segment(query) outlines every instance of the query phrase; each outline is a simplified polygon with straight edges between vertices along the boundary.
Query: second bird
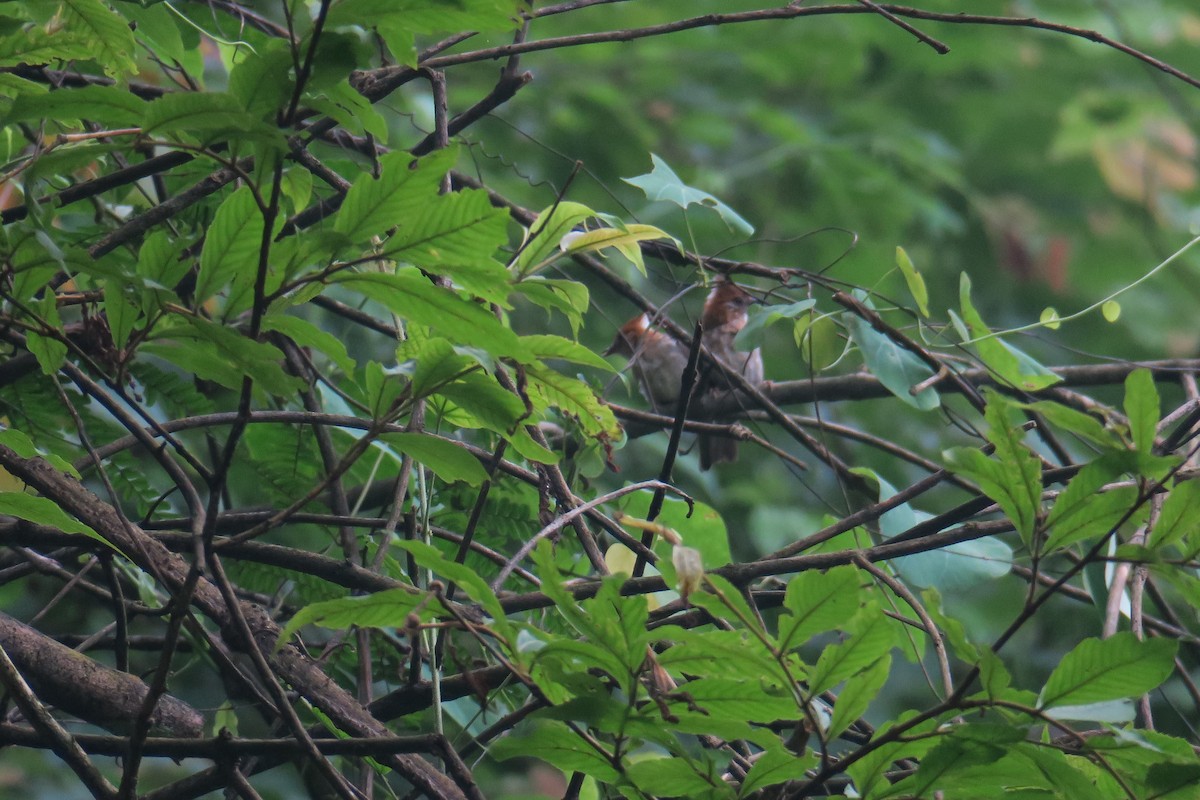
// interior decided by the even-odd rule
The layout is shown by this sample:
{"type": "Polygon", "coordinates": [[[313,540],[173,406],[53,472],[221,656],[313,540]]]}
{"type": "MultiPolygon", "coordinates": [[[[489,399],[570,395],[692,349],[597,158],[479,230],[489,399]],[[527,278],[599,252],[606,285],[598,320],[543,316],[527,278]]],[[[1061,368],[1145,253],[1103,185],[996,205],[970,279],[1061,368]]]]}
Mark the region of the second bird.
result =
{"type": "MultiPolygon", "coordinates": [[[[747,309],[758,300],[728,279],[721,279],[714,286],[705,303],[702,314],[703,333],[702,342],[724,369],[741,375],[752,385],[763,381],[763,364],[761,351],[757,348],[750,352],[735,350],[733,339],[745,326],[748,320],[747,309]]],[[[707,470],[715,463],[735,461],[737,456],[737,441],[733,439],[703,436],[700,440],[701,468],[707,470]]],[[[702,381],[702,388],[712,393],[727,392],[736,388],[715,364],[702,381]]]]}

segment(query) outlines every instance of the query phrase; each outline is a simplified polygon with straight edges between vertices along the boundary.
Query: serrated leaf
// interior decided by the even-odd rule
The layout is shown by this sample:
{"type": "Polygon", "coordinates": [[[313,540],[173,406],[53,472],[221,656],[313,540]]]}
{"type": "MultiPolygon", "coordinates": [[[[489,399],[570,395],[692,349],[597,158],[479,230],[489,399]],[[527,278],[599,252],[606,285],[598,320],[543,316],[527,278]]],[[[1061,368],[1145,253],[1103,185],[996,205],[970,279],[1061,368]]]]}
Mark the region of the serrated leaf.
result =
{"type": "Polygon", "coordinates": [[[334,230],[355,243],[364,242],[374,236],[380,235],[404,221],[405,217],[437,197],[442,178],[454,163],[456,155],[453,149],[447,147],[418,160],[403,152],[396,152],[380,158],[381,176],[377,179],[368,173],[362,174],[352,185],[334,219],[334,230]]]}
{"type": "Polygon", "coordinates": [[[1174,639],[1156,638],[1140,641],[1130,632],[1120,632],[1106,639],[1089,638],[1084,640],[1065,656],[1049,677],[1038,699],[1038,707],[1052,714],[1056,706],[1077,706],[1140,696],[1161,684],[1172,672],[1178,644],[1174,639]]]}
{"type": "Polygon", "coordinates": [[[541,400],[543,407],[555,407],[578,418],[589,435],[604,435],[614,439],[620,435],[620,428],[610,408],[598,398],[592,388],[583,382],[537,364],[529,364],[526,369],[529,394],[541,400]]]}
{"type": "Polygon", "coordinates": [[[291,396],[303,385],[300,379],[285,372],[282,366],[283,354],[277,347],[264,342],[256,342],[234,329],[197,317],[185,317],[184,324],[168,329],[158,329],[155,339],[142,346],[186,370],[233,389],[240,389],[243,377],[250,377],[264,390],[276,396],[291,396]]]}
{"type": "Polygon", "coordinates": [[[331,281],[355,290],[384,305],[399,317],[433,328],[454,342],[476,347],[498,357],[510,357],[526,364],[534,360],[514,332],[479,305],[463,299],[450,290],[432,283],[418,271],[410,268],[392,274],[372,273],[342,273],[331,277],[331,281]]]}
{"type": "Polygon", "coordinates": [[[114,77],[132,73],[136,68],[135,58],[136,44],[133,34],[125,20],[99,0],[61,0],[60,12],[66,30],[86,38],[92,46],[92,56],[102,67],[107,75],[114,77]]]}
{"type": "Polygon", "coordinates": [[[298,317],[276,313],[269,313],[262,320],[262,330],[279,332],[292,339],[297,345],[314,349],[323,353],[343,372],[348,375],[353,375],[356,368],[356,362],[348,353],[344,344],[340,339],[309,321],[298,317]]]}
{"type": "Polygon", "coordinates": [[[1125,390],[1124,409],[1129,421],[1131,435],[1136,449],[1144,453],[1152,453],[1156,429],[1160,416],[1160,399],[1151,372],[1144,368],[1139,368],[1130,373],[1125,379],[1125,390]]]}
{"type": "Polygon", "coordinates": [[[748,236],[753,234],[754,227],[734,211],[709,193],[686,185],[663,160],[655,154],[651,154],[652,172],[631,178],[622,178],[623,181],[641,189],[650,200],[672,202],[685,210],[692,205],[698,205],[715,210],[730,228],[748,236]]]}
{"type": "Polygon", "coordinates": [[[1164,547],[1181,541],[1187,543],[1187,549],[1194,551],[1200,543],[1195,540],[1200,529],[1200,480],[1193,478],[1171,488],[1162,506],[1158,520],[1154,527],[1151,542],[1155,547],[1164,547]]]}
{"type": "Polygon", "coordinates": [[[925,412],[940,407],[940,398],[934,387],[927,387],[914,396],[910,390],[933,375],[933,371],[914,354],[902,348],[885,335],[875,330],[869,323],[854,315],[846,314],[844,318],[853,340],[858,346],[868,370],[895,396],[906,404],[925,412]]]}
{"type": "MultiPolygon", "coordinates": [[[[294,83],[294,77],[291,73],[293,64],[290,52],[281,44],[246,53],[240,62],[229,71],[228,92],[239,101],[241,108],[256,117],[262,117],[282,108],[290,98],[294,83]]],[[[307,170],[299,170],[307,174],[307,170]]]]}
{"type": "Polygon", "coordinates": [[[115,281],[109,281],[104,284],[103,291],[105,315],[107,320],[114,347],[118,350],[123,349],[128,342],[130,334],[139,315],[138,309],[126,298],[123,286],[115,281]]]}
{"type": "Polygon", "coordinates": [[[543,721],[533,730],[500,739],[488,748],[489,755],[498,762],[521,756],[534,756],[566,772],[579,771],[605,782],[615,782],[619,780],[619,774],[608,760],[577,735],[564,723],[543,721]]]}
{"type": "Polygon", "coordinates": [[[740,796],[745,797],[762,788],[803,778],[807,770],[813,766],[815,758],[811,756],[798,755],[782,746],[769,747],[757,757],[750,771],[742,782],[740,796]]]}
{"type": "Polygon", "coordinates": [[[445,32],[509,30],[519,26],[524,3],[517,0],[456,0],[452,3],[431,4],[424,0],[345,0],[333,7],[329,15],[329,25],[389,24],[414,33],[433,34],[445,32]]]}
{"type": "Polygon", "coordinates": [[[730,800],[737,796],[733,788],[722,780],[721,772],[709,758],[703,756],[698,758],[685,758],[671,757],[640,760],[630,766],[626,772],[629,780],[646,796],[665,796],[694,798],[698,800],[721,800],[726,797],[730,800]]]}
{"type": "MultiPolygon", "coordinates": [[[[502,209],[493,206],[486,192],[479,190],[466,190],[450,194],[436,196],[394,222],[399,227],[383,248],[384,255],[395,260],[412,262],[454,276],[453,266],[478,264],[487,261],[507,239],[507,213],[502,209]]],[[[496,262],[496,281],[502,286],[507,285],[508,273],[496,262]]]]}
{"type": "Polygon", "coordinates": [[[1119,487],[1103,494],[1099,492],[1100,488],[1113,480],[1123,472],[1123,459],[1105,456],[1086,464],[1060,494],[1046,519],[1047,539],[1046,552],[1051,553],[1091,537],[1106,534],[1137,500],[1138,490],[1133,486],[1119,487]]]}
{"type": "Polygon", "coordinates": [[[592,367],[608,372],[614,371],[614,367],[593,351],[574,341],[559,336],[547,334],[535,334],[521,337],[522,344],[539,360],[560,360],[592,367]]]}
{"type": "MultiPolygon", "coordinates": [[[[352,627],[386,628],[404,628],[408,618],[424,600],[424,594],[413,587],[406,587],[382,591],[363,596],[347,597],[310,604],[298,610],[281,630],[276,642],[276,650],[281,649],[295,632],[306,625],[315,625],[329,629],[342,630],[352,627]]],[[[430,609],[427,605],[420,613],[421,620],[426,623],[433,618],[430,609]]]]}
{"type": "Polygon", "coordinates": [[[889,676],[891,664],[890,652],[874,662],[862,672],[848,680],[837,698],[829,728],[825,733],[831,739],[836,738],[865,713],[872,700],[877,696],[889,676]]]}
{"type": "Polygon", "coordinates": [[[477,486],[487,479],[487,474],[477,459],[461,446],[450,440],[424,433],[387,433],[380,437],[382,441],[426,466],[446,482],[463,481],[473,486],[477,486]]]}
{"type": "Polygon", "coordinates": [[[904,278],[910,293],[918,305],[918,309],[923,317],[929,318],[928,299],[928,291],[923,277],[916,269],[906,251],[900,246],[896,246],[896,262],[904,278]]]}
{"type": "Polygon", "coordinates": [[[865,596],[862,585],[862,577],[854,566],[836,566],[823,573],[816,570],[805,570],[790,580],[785,594],[784,607],[789,613],[780,617],[778,639],[780,649],[785,651],[801,645],[817,634],[844,625],[853,618],[865,596]]]}
{"type": "Polygon", "coordinates": [[[211,132],[228,130],[246,133],[265,130],[265,126],[243,110],[238,99],[229,94],[216,92],[172,92],[145,105],[141,126],[146,134],[211,132]]]}
{"type": "Polygon", "coordinates": [[[89,120],[105,126],[123,126],[136,124],[142,117],[146,104],[131,92],[111,86],[91,85],[75,88],[61,88],[55,91],[39,94],[23,94],[18,96],[4,118],[5,124],[35,119],[49,119],[60,123],[66,120],[89,120]]]}
{"type": "Polygon", "coordinates": [[[809,681],[809,688],[813,695],[826,691],[842,681],[852,678],[870,667],[885,656],[894,644],[894,629],[877,606],[869,605],[860,611],[853,627],[854,633],[845,641],[825,648],[818,660],[809,681]]]}
{"type": "Polygon", "coordinates": [[[203,302],[218,292],[235,276],[251,274],[257,271],[264,231],[264,218],[248,186],[242,186],[226,198],[218,208],[208,229],[200,259],[200,264],[195,293],[197,301],[203,302]]]}

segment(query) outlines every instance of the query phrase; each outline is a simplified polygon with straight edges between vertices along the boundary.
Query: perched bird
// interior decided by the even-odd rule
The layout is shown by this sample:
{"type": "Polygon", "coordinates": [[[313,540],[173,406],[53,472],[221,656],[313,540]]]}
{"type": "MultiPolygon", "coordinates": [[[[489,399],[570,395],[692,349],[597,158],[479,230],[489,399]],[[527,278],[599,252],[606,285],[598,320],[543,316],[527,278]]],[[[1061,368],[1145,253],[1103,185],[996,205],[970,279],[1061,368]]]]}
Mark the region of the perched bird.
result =
{"type": "MultiPolygon", "coordinates": [[[[734,350],[733,339],[747,324],[747,308],[758,301],[753,296],[726,278],[722,278],[715,285],[705,302],[701,319],[703,326],[702,342],[719,364],[711,367],[702,382],[701,390],[711,394],[730,391],[736,387],[723,375],[723,369],[741,374],[752,385],[763,381],[763,364],[761,351],[757,348],[750,352],[734,350]]],[[[737,456],[737,441],[729,438],[700,437],[701,468],[707,470],[715,463],[735,461],[737,456]]]]}
{"type": "Polygon", "coordinates": [[[673,413],[681,390],[682,378],[688,359],[688,351],[686,347],[667,334],[650,327],[649,317],[643,313],[628,321],[619,331],[604,355],[622,355],[628,358],[643,394],[657,413],[673,413]]]}

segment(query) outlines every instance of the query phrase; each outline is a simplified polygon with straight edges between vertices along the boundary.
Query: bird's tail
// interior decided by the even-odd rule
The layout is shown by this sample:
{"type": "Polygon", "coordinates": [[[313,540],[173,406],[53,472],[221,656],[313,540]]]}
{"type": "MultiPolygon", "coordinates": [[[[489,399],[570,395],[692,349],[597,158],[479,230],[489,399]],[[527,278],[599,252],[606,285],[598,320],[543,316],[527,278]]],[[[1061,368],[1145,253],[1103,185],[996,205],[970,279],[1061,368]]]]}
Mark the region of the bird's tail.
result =
{"type": "Polygon", "coordinates": [[[699,441],[700,449],[700,461],[702,470],[708,470],[715,464],[725,462],[735,462],[737,458],[738,443],[736,439],[723,437],[707,436],[702,436],[699,441]]]}

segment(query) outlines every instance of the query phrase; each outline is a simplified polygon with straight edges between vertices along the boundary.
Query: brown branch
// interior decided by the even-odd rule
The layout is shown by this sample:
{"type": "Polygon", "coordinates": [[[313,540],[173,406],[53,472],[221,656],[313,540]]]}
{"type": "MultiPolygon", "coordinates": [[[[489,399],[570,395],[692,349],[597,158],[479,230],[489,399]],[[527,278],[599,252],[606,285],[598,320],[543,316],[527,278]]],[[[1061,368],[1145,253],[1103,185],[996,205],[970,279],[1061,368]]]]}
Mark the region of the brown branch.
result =
{"type": "MultiPolygon", "coordinates": [[[[98,498],[73,478],[57,471],[41,458],[25,459],[8,447],[0,445],[0,465],[99,533],[132,558],[139,567],[159,576],[170,591],[175,592],[184,585],[189,567],[183,559],[173,554],[137,526],[123,522],[112,507],[98,498]]],[[[329,676],[320,665],[290,644],[275,650],[280,629],[261,607],[240,602],[239,610],[255,644],[268,658],[273,671],[332,719],[339,728],[353,736],[366,738],[388,736],[388,730],[329,676]]],[[[417,787],[436,798],[464,798],[456,784],[421,758],[395,754],[386,762],[417,787]]],[[[206,579],[200,579],[193,595],[193,604],[221,628],[223,637],[237,650],[246,651],[249,647],[216,585],[206,579]]]]}
{"type": "MultiPolygon", "coordinates": [[[[579,34],[511,44],[427,59],[421,63],[422,67],[439,69],[460,64],[493,60],[519,54],[601,43],[625,42],[705,27],[808,17],[878,13],[875,9],[858,5],[838,5],[807,7],[790,4],[784,7],[723,14],[710,14],[647,27],[579,34]]],[[[936,12],[889,4],[878,4],[878,8],[898,17],[951,24],[984,25],[1038,29],[1085,39],[1119,51],[1200,89],[1200,80],[1152,56],[1091,30],[1029,17],[1015,17],[936,12]]]]}

